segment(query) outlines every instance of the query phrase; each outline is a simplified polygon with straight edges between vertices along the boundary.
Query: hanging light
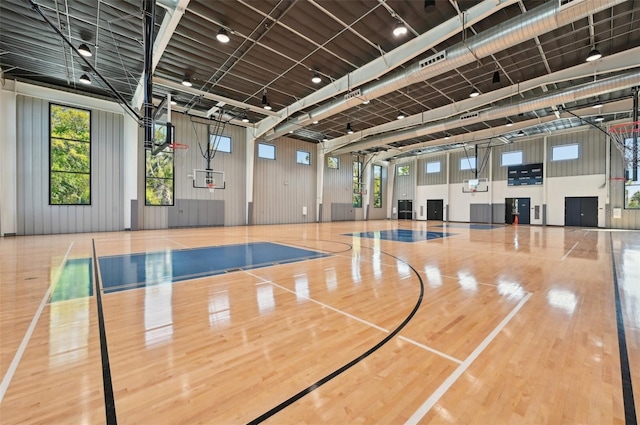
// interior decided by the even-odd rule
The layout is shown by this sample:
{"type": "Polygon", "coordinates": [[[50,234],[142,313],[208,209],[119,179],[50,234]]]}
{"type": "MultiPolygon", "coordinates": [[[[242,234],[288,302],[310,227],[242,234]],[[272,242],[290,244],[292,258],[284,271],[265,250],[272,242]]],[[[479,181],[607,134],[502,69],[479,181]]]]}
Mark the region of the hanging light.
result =
{"type": "Polygon", "coordinates": [[[362,104],[366,105],[370,103],[370,100],[368,99],[364,99],[362,103],[362,104]]]}
{"type": "Polygon", "coordinates": [[[444,139],[447,140],[449,140],[450,139],[450,135],[447,133],[445,133],[444,139]]]}
{"type": "Polygon", "coordinates": [[[475,86],[469,96],[470,97],[472,98],[475,97],[479,96],[480,93],[479,92],[475,86]]]}
{"type": "Polygon", "coordinates": [[[264,89],[262,99],[262,105],[265,110],[271,110],[272,108],[268,100],[267,95],[267,91],[268,90],[264,89]]]}
{"type": "Polygon", "coordinates": [[[598,100],[596,100],[596,103],[591,107],[594,108],[599,108],[603,107],[603,104],[598,100]]]}
{"type": "Polygon", "coordinates": [[[313,76],[311,80],[311,81],[316,84],[320,83],[322,80],[319,74],[320,73],[314,72],[313,76]]]}
{"type": "Polygon", "coordinates": [[[513,122],[509,119],[507,119],[507,121],[506,126],[509,127],[513,126],[513,122]]]}
{"type": "Polygon", "coordinates": [[[87,74],[83,74],[79,79],[79,82],[86,85],[91,85],[92,83],[89,76],[87,74]]]}
{"type": "Polygon", "coordinates": [[[329,140],[327,136],[325,135],[322,136],[322,141],[325,142],[327,142],[329,140]]]}
{"type": "Polygon", "coordinates": [[[249,123],[249,119],[247,115],[245,114],[247,113],[244,113],[242,118],[242,122],[247,123],[249,123]]]}
{"type": "Polygon", "coordinates": [[[522,130],[521,130],[515,135],[519,137],[526,136],[526,133],[522,130]]]}
{"type": "Polygon", "coordinates": [[[404,119],[406,117],[404,113],[401,111],[399,111],[397,117],[398,120],[404,119]]]}
{"type": "Polygon", "coordinates": [[[403,21],[399,20],[398,20],[393,31],[393,35],[397,37],[401,36],[406,34],[408,30],[403,21]]]}
{"type": "Polygon", "coordinates": [[[183,85],[187,87],[192,87],[193,83],[189,80],[191,79],[185,77],[181,83],[183,85]]]}
{"type": "Polygon", "coordinates": [[[227,32],[224,28],[220,28],[216,36],[216,39],[222,43],[228,43],[230,40],[230,38],[227,32]]]}
{"type": "Polygon", "coordinates": [[[353,134],[354,131],[353,130],[350,123],[348,123],[347,126],[346,131],[347,129],[347,134],[353,134]]]}
{"type": "Polygon", "coordinates": [[[91,57],[92,55],[92,53],[90,49],[87,44],[83,43],[78,47],[78,52],[83,56],[87,57],[91,57]]]}
{"type": "Polygon", "coordinates": [[[177,105],[177,102],[173,100],[172,101],[171,99],[170,104],[173,106],[177,105]]]}
{"type": "Polygon", "coordinates": [[[602,55],[596,48],[592,49],[586,59],[587,62],[591,62],[599,59],[603,56],[602,55]]]}
{"type": "Polygon", "coordinates": [[[604,120],[604,116],[600,115],[596,117],[595,116],[594,121],[599,122],[605,121],[604,120]]]}
{"type": "Polygon", "coordinates": [[[492,79],[492,83],[495,84],[501,83],[500,82],[500,75],[498,70],[496,70],[493,75],[492,79]]]}

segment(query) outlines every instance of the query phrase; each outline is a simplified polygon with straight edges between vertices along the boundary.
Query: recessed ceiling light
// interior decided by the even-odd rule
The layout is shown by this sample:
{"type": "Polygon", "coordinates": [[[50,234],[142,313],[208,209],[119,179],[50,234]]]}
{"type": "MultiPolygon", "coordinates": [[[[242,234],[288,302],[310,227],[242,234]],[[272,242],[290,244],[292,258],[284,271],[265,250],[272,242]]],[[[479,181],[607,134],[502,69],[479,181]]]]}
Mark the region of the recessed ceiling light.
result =
{"type": "Polygon", "coordinates": [[[595,108],[599,108],[603,107],[603,104],[600,102],[598,101],[591,107],[595,108]]]}

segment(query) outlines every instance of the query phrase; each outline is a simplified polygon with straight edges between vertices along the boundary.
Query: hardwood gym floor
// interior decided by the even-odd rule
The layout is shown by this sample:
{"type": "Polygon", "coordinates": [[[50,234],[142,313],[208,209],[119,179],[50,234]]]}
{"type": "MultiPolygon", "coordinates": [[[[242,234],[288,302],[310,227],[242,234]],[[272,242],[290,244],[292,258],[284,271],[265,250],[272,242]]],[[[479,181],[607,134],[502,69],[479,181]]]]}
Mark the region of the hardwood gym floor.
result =
{"type": "Polygon", "coordinates": [[[276,424],[430,423],[477,424],[624,424],[640,386],[640,232],[521,226],[474,226],[458,223],[373,221],[294,225],[190,229],[0,238],[0,420],[1,424],[100,424],[116,417],[119,424],[227,424],[260,421],[276,424]],[[94,245],[100,272],[101,297],[96,296],[94,245]],[[616,283],[624,329],[617,332],[616,283]],[[634,392],[623,394],[623,374],[629,373],[634,392]],[[102,310],[106,340],[101,341],[98,302],[102,310]],[[628,365],[620,354],[619,341],[627,343],[628,365]],[[103,366],[109,366],[111,381],[103,379],[103,366]],[[104,410],[111,393],[115,405],[104,410]]]}

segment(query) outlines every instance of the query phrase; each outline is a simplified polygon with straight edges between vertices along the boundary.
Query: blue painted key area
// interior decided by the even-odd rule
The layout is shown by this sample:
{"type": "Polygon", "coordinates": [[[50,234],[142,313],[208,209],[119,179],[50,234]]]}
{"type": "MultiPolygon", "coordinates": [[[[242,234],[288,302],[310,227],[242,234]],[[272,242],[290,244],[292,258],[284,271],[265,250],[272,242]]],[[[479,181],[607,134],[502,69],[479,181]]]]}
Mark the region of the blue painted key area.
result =
{"type": "Polygon", "coordinates": [[[427,231],[417,231],[402,229],[395,230],[372,231],[346,234],[348,236],[355,236],[365,238],[388,240],[402,242],[414,242],[437,239],[455,235],[452,233],[427,231]]]}
{"type": "Polygon", "coordinates": [[[436,226],[434,227],[453,228],[466,228],[476,230],[493,230],[491,229],[506,227],[503,225],[483,224],[469,223],[471,224],[461,223],[451,223],[449,224],[445,224],[436,226]]]}
{"type": "Polygon", "coordinates": [[[120,291],[165,283],[170,283],[220,274],[227,272],[250,269],[330,256],[320,252],[265,242],[257,243],[152,252],[103,257],[99,259],[102,284],[105,293],[120,291]]]}
{"type": "Polygon", "coordinates": [[[92,269],[92,258],[80,258],[76,259],[69,259],[66,263],[49,302],[52,303],[69,300],[89,297],[93,295],[92,269]]]}

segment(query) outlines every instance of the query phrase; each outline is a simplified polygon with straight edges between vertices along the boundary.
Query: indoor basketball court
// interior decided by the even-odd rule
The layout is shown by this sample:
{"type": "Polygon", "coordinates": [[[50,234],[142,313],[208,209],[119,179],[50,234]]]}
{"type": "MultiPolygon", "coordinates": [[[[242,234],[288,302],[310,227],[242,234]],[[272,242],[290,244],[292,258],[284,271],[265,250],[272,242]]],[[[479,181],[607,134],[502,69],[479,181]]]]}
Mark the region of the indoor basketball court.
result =
{"type": "Polygon", "coordinates": [[[1,0],[0,15],[0,424],[19,424],[637,424],[636,402],[640,395],[640,3],[632,0],[217,0],[1,0]]]}

